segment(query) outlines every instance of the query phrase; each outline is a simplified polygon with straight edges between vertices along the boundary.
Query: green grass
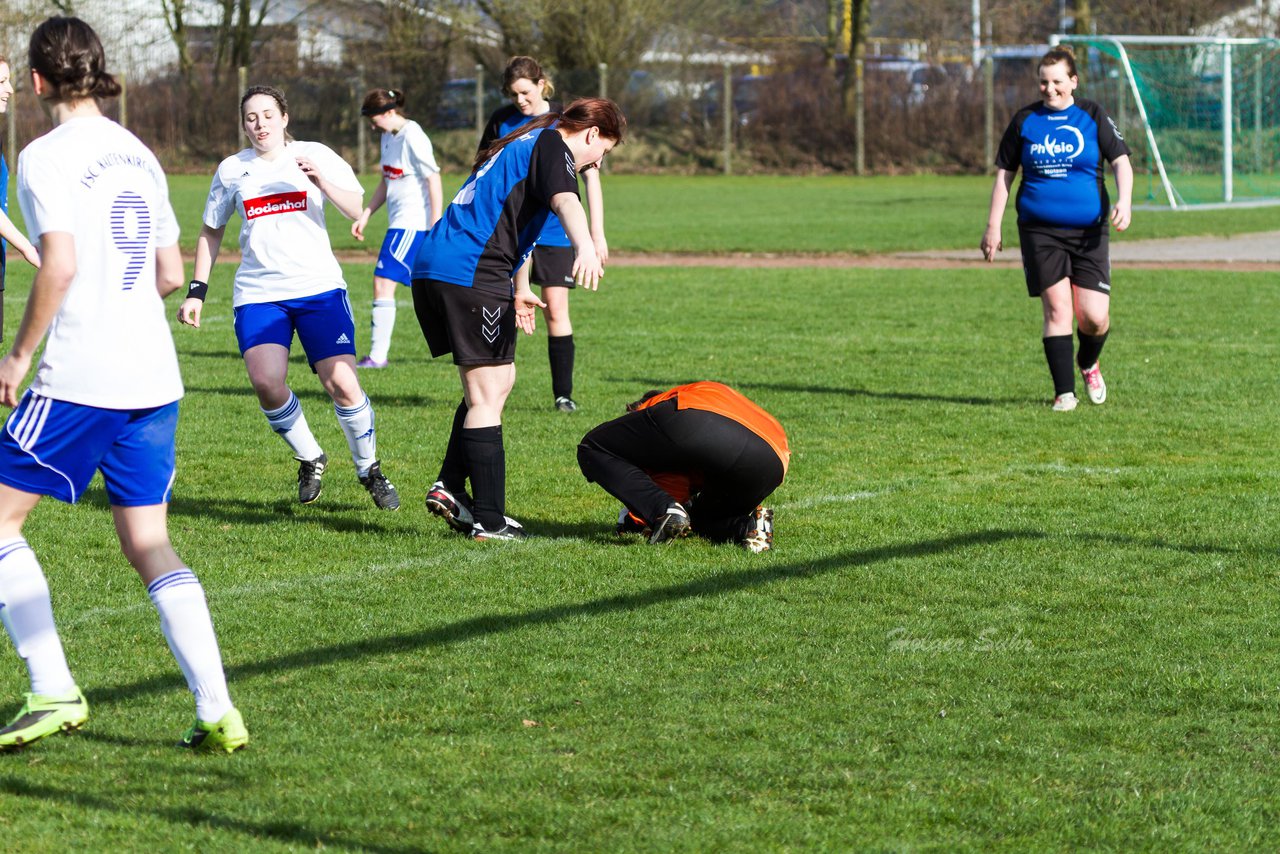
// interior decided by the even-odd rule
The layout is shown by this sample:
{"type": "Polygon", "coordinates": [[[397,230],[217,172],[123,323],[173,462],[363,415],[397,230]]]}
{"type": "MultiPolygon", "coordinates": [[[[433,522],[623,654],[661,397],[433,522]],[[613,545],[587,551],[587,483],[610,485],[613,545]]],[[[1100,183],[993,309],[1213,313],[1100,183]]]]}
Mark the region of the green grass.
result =
{"type": "MultiPolygon", "coordinates": [[[[972,248],[975,258],[987,215],[991,184],[988,177],[794,177],[642,176],[609,174],[605,178],[607,232],[611,248],[618,251],[705,253],[752,252],[873,254],[946,248],[972,248]]],[[[1129,231],[1112,236],[1117,241],[1207,234],[1214,235],[1280,230],[1280,206],[1221,211],[1137,211],[1129,231]]],[[[209,185],[208,176],[178,175],[170,177],[171,197],[183,230],[182,246],[192,251],[209,185]]],[[[340,251],[363,251],[375,258],[386,226],[385,213],[376,214],[364,244],[350,236],[350,223],[331,210],[327,218],[333,246],[340,251]]],[[[1017,244],[1016,213],[1011,200],[1005,219],[1005,243],[1008,248],[1017,244]]],[[[446,175],[443,180],[446,203],[462,184],[462,175],[446,175]]],[[[223,250],[235,251],[237,220],[224,241],[223,250]]],[[[364,176],[369,192],[376,184],[376,177],[364,176]]],[[[1143,194],[1135,190],[1135,203],[1143,194]]]]}
{"type": "MultiPolygon", "coordinates": [[[[0,759],[0,831],[27,849],[625,851],[802,850],[1263,850],[1277,847],[1277,677],[1280,654],[1274,372],[1280,295],[1269,275],[1126,271],[1117,274],[1113,335],[1102,360],[1112,394],[1106,406],[1053,414],[1038,335],[1040,311],[1010,271],[611,269],[601,292],[572,296],[579,348],[576,415],[552,412],[543,335],[520,343],[519,379],[506,413],[509,510],[538,537],[525,543],[469,543],[422,510],[459,392],[451,365],[428,361],[404,290],[391,370],[361,374],[377,410],[381,457],[405,501],[400,513],[376,513],[346,464],[342,438],[313,376],[295,359],[293,383],[333,464],[318,505],[293,504],[295,463],[262,421],[233,345],[227,266],[220,267],[202,331],[176,331],[186,381],[172,535],[207,587],[234,693],[253,735],[249,750],[232,757],[191,757],[172,748],[192,709],[143,591],[116,549],[99,487],[77,508],[42,501],[25,530],[47,570],[68,655],[94,709],[87,729],[0,759]],[[577,474],[573,448],[582,434],[645,388],[699,378],[726,380],[766,406],[788,429],[794,454],[789,478],[776,494],[777,548],[762,556],[690,540],[659,549],[611,535],[616,503],[577,474]]],[[[27,681],[17,656],[0,651],[0,694],[14,706],[27,681]]],[[[367,264],[347,267],[361,334],[367,327],[367,264]]],[[[21,309],[26,271],[15,265],[9,292],[10,335],[21,309]]]]}

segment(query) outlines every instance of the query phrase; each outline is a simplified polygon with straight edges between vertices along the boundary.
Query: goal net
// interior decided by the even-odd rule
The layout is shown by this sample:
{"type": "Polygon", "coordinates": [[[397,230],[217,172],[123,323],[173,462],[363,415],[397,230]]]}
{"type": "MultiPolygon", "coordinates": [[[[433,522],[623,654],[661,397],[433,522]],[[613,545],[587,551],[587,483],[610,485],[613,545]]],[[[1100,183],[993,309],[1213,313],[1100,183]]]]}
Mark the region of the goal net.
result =
{"type": "Polygon", "coordinates": [[[1121,128],[1130,147],[1135,176],[1134,206],[1182,209],[1280,203],[1280,100],[1274,95],[1280,83],[1280,40],[1207,37],[1082,36],[1056,35],[1050,41],[1069,44],[1075,52],[1081,76],[1080,96],[1100,102],[1121,128]]]}

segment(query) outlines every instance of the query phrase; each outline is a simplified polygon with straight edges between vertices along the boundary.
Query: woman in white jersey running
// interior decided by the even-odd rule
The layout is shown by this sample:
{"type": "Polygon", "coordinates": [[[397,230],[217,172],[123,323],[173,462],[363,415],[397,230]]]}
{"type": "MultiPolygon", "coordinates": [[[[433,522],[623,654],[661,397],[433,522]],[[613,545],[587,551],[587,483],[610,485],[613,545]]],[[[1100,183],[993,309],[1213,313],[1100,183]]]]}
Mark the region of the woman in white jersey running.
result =
{"type": "Polygon", "coordinates": [[[381,179],[370,201],[353,223],[351,233],[362,242],[370,217],[385,203],[388,210],[388,227],[375,268],[370,352],[356,364],[358,368],[386,368],[396,314],[396,284],[411,286],[411,268],[426,231],[440,218],[442,209],[442,185],[431,142],[418,123],[404,117],[404,90],[373,89],[366,95],[360,112],[381,135],[381,179]]]}
{"type": "Polygon", "coordinates": [[[38,26],[28,47],[32,88],[54,128],[24,149],[18,161],[18,196],[29,232],[39,242],[42,260],[11,350],[0,362],[0,404],[16,407],[0,436],[0,616],[30,675],[31,689],[19,714],[0,731],[0,749],[20,748],[48,735],[81,727],[88,719],[88,705],[70,672],[53,619],[49,589],[38,561],[22,534],[23,522],[43,495],[75,503],[100,470],[123,553],[137,571],[159,613],[162,630],[196,700],[196,722],[183,736],[180,746],[207,751],[235,751],[249,741],[242,718],[230,700],[218,645],[201,583],[170,545],[166,513],[175,472],[175,433],[182,382],[162,299],[182,285],[183,264],[178,246],[179,229],[168,198],[167,181],[155,156],[134,135],[101,114],[98,100],[118,96],[122,88],[106,70],[103,49],[93,29],[77,18],[53,17],[38,26]],[[34,381],[19,401],[18,391],[45,333],[48,337],[34,381]]]}
{"type": "Polygon", "coordinates": [[[377,457],[374,411],[356,376],[354,323],[340,266],[332,251],[323,218],[326,200],[350,219],[360,214],[363,191],[348,163],[321,143],[294,141],[287,135],[288,111],[283,93],[270,86],[253,86],[241,97],[242,124],[252,146],[223,160],[214,174],[196,247],[194,278],[177,315],[180,322],[198,328],[209,277],[233,212],[240,214],[240,261],[234,284],[234,325],[239,347],[261,408],[272,429],[284,439],[299,462],[298,500],[305,505],[318,500],[328,459],[309,428],[298,399],[287,384],[289,351],[295,331],[311,365],[332,400],[361,482],[381,510],[398,509],[398,493],[383,474],[377,457]]]}

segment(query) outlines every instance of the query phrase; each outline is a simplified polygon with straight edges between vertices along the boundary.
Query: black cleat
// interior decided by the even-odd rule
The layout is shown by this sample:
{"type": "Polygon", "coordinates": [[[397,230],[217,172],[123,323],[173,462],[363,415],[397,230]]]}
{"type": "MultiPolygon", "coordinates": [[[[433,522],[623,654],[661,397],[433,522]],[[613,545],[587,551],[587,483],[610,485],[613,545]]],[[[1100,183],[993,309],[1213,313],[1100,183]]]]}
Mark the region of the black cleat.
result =
{"type": "Polygon", "coordinates": [[[376,506],[383,510],[396,510],[401,505],[396,489],[382,473],[380,467],[380,461],[375,461],[370,468],[365,476],[359,478],[360,482],[370,494],[376,506]]]}
{"type": "Polygon", "coordinates": [[[321,478],[327,467],[327,455],[323,453],[315,460],[299,460],[298,487],[299,503],[308,504],[315,502],[320,496],[322,489],[321,478]]]}

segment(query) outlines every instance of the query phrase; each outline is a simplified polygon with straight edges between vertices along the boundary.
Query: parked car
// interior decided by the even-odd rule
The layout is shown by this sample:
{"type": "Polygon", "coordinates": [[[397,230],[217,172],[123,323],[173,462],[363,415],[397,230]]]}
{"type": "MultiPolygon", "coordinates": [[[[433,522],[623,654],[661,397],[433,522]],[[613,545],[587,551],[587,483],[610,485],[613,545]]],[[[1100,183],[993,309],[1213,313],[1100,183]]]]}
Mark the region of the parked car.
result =
{"type": "Polygon", "coordinates": [[[866,57],[864,64],[864,75],[876,85],[883,86],[894,99],[909,107],[916,107],[924,104],[931,92],[946,83],[948,75],[943,66],[908,58],[888,56],[866,57]]]}

